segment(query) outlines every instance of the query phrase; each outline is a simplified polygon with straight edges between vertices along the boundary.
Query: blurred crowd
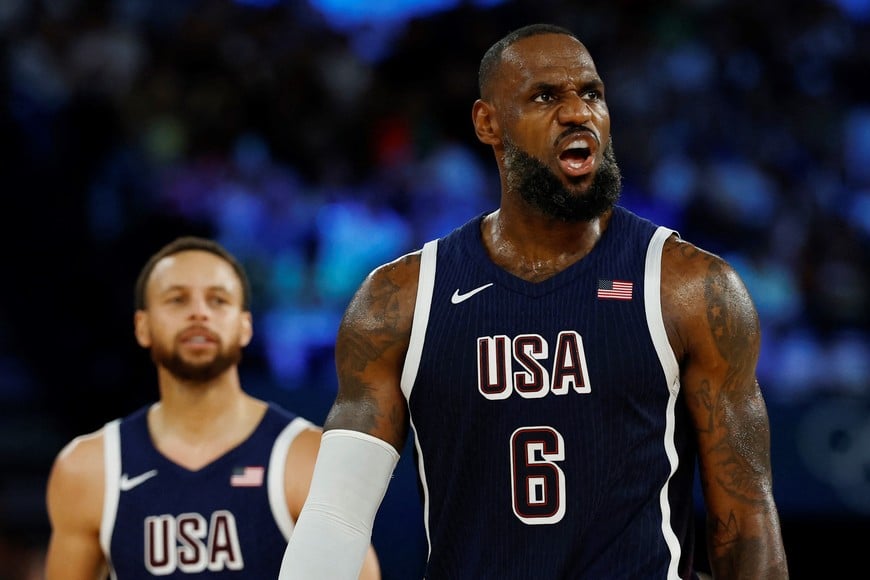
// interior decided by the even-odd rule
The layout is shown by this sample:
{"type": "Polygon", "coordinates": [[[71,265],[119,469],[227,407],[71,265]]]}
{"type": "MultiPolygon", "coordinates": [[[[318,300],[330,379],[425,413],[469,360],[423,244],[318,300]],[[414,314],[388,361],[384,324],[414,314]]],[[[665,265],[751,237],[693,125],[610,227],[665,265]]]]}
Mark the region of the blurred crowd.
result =
{"type": "MultiPolygon", "coordinates": [[[[590,49],[606,84],[616,156],[624,175],[623,204],[728,259],[746,280],[763,320],[763,339],[759,375],[772,413],[825,395],[855,401],[854,433],[870,433],[870,117],[870,0],[803,0],[772,2],[743,0],[465,1],[375,2],[310,0],[3,0],[0,4],[0,190],[4,265],[0,299],[0,449],[0,528],[43,538],[42,489],[48,464],[62,441],[154,398],[151,370],[132,339],[132,283],[150,252],[179,233],[214,235],[244,261],[253,279],[256,338],[242,366],[280,391],[334,391],[332,344],[340,315],[352,292],[373,266],[413,249],[497,204],[498,180],[490,150],[477,142],[471,127],[471,104],[477,96],[477,65],[486,48],[509,29],[534,21],[551,21],[575,30],[590,49]]],[[[870,451],[855,460],[867,468],[856,494],[870,496],[870,451]]]]}

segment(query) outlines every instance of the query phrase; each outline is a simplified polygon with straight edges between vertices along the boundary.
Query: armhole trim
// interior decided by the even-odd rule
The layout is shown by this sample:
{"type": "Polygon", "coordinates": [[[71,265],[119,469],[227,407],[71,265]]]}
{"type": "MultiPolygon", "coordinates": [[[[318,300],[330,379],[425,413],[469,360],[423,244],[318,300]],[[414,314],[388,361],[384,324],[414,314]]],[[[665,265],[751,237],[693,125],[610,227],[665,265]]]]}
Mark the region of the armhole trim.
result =
{"type": "Polygon", "coordinates": [[[104,472],[105,476],[104,487],[103,508],[100,529],[100,545],[111,570],[112,569],[110,548],[112,535],[118,508],[120,493],[121,464],[120,419],[116,419],[104,425],[103,433],[104,455],[104,472]]]}
{"type": "Polygon", "coordinates": [[[421,254],[421,259],[416,299],[409,343],[401,378],[401,388],[406,400],[409,400],[419,367],[431,308],[436,270],[437,240],[433,240],[424,244],[421,254]]]}
{"type": "Polygon", "coordinates": [[[287,424],[276,438],[271,451],[267,475],[267,493],[269,503],[275,522],[288,542],[296,523],[290,513],[284,489],[284,478],[286,470],[289,449],[293,441],[303,430],[315,427],[313,423],[301,417],[297,417],[287,424]]]}
{"type": "MultiPolygon", "coordinates": [[[[409,402],[420,363],[430,314],[436,273],[438,240],[434,239],[424,244],[421,254],[421,260],[415,308],[409,344],[401,379],[401,388],[405,398],[409,402]]],[[[417,437],[413,417],[408,417],[413,436],[414,445],[417,453],[417,467],[423,498],[423,518],[427,544],[431,555],[431,539],[429,527],[430,504],[426,468],[422,451],[417,437]]]]}
{"type": "Polygon", "coordinates": [[[653,235],[648,246],[645,265],[645,286],[644,298],[649,330],[654,345],[670,388],[678,390],[679,368],[677,360],[669,341],[663,317],[661,303],[661,287],[662,255],[664,243],[676,231],[660,226],[653,235]]]}
{"type": "Polygon", "coordinates": [[[661,301],[661,287],[662,257],[664,242],[676,231],[660,226],[653,234],[648,247],[645,266],[645,288],[644,297],[649,331],[662,368],[669,393],[666,412],[666,426],[663,441],[663,445],[670,464],[670,474],[661,489],[659,498],[662,517],[661,526],[662,534],[671,555],[667,576],[668,580],[679,580],[678,568],[681,557],[681,545],[672,527],[669,497],[669,482],[679,466],[679,459],[674,441],[675,431],[675,407],[680,388],[679,365],[668,338],[662,312],[661,301]]]}

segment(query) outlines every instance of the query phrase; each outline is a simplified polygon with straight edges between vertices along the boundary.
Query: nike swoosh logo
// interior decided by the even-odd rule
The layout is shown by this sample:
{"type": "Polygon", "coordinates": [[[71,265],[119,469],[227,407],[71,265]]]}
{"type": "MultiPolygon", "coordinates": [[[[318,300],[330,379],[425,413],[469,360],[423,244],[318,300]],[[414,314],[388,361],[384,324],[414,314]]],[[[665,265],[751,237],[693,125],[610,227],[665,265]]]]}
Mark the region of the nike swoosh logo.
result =
{"type": "Polygon", "coordinates": [[[158,470],[154,469],[129,479],[126,473],[122,474],[119,485],[121,491],[128,491],[134,488],[158,474],[158,470]]]}
{"type": "Polygon", "coordinates": [[[493,285],[493,283],[489,283],[473,289],[465,293],[461,293],[457,288],[451,298],[451,304],[458,304],[468,299],[478,293],[484,290],[493,285]]]}

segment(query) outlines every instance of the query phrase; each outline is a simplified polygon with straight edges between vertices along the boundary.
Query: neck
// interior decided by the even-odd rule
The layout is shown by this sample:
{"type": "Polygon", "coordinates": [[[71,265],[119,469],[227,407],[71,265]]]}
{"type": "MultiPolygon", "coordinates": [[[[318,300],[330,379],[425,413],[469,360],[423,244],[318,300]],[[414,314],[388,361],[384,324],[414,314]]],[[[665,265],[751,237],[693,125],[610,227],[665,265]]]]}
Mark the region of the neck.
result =
{"type": "Polygon", "coordinates": [[[503,205],[501,209],[487,216],[482,225],[483,242],[490,256],[496,264],[514,275],[531,282],[539,282],[557,274],[589,254],[600,239],[606,229],[612,214],[612,210],[588,222],[566,222],[525,210],[513,211],[503,205]]]}
{"type": "Polygon", "coordinates": [[[236,373],[228,371],[224,376],[208,383],[191,384],[160,375],[160,401],[149,410],[148,425],[153,442],[159,451],[173,461],[189,469],[199,469],[244,441],[253,432],[265,412],[266,404],[243,392],[236,373]]]}
{"type": "Polygon", "coordinates": [[[160,415],[165,424],[181,429],[195,431],[205,429],[217,422],[219,418],[239,413],[243,410],[249,397],[242,391],[237,371],[233,368],[229,369],[221,375],[207,382],[193,382],[181,380],[171,375],[165,369],[159,368],[158,373],[160,396],[160,415]]]}

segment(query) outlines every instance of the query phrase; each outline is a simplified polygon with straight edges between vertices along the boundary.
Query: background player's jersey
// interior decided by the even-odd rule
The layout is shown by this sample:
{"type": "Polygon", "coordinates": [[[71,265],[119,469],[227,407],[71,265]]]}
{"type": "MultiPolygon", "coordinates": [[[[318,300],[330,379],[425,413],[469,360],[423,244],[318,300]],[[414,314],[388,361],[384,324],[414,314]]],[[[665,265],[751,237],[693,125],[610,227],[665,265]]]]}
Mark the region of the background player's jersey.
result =
{"type": "Polygon", "coordinates": [[[261,422],[249,438],[202,469],[191,471],[172,462],[156,450],[148,433],[145,407],[125,418],[112,421],[104,428],[105,446],[106,488],[100,541],[109,563],[112,580],[131,580],[143,578],[277,578],[284,551],[294,524],[286,504],[283,481],[288,448],[297,434],[313,424],[271,403],[261,422]]]}
{"type": "Polygon", "coordinates": [[[660,306],[660,267],[663,242],[672,233],[617,206],[607,230],[589,255],[559,274],[540,283],[528,283],[494,265],[482,246],[480,217],[424,247],[410,347],[403,370],[402,388],[409,403],[430,549],[426,578],[621,579],[689,577],[693,550],[693,507],[694,446],[686,410],[681,399],[677,361],[667,339],[660,306]]]}

